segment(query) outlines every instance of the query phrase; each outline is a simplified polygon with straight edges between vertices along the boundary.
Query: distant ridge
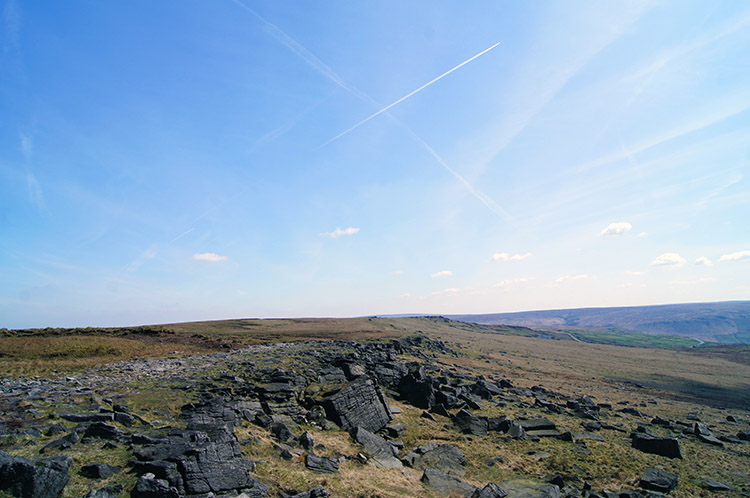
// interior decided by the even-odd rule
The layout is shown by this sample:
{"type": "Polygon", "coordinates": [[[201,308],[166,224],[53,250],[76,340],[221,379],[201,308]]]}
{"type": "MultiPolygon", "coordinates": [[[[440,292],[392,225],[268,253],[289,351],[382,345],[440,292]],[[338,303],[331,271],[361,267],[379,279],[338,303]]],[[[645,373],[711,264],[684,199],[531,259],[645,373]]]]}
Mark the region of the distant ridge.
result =
{"type": "Polygon", "coordinates": [[[495,325],[501,324],[518,326],[569,329],[589,329],[616,328],[649,334],[667,334],[695,338],[703,341],[730,344],[750,344],[750,301],[726,301],[728,302],[674,304],[643,306],[567,309],[485,314],[445,315],[454,320],[473,323],[495,325]]]}

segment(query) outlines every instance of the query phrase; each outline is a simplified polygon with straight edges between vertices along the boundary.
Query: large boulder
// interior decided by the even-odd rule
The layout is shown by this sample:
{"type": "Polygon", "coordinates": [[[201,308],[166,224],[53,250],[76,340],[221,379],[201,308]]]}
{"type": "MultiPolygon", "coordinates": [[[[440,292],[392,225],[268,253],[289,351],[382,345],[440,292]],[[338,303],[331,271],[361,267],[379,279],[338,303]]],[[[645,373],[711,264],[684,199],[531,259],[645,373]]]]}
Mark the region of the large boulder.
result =
{"type": "Polygon", "coordinates": [[[454,425],[463,433],[479,436],[486,436],[488,433],[488,422],[486,418],[480,418],[475,416],[466,410],[460,409],[453,418],[454,425]]]}
{"type": "MultiPolygon", "coordinates": [[[[252,478],[250,472],[255,468],[252,462],[243,458],[239,442],[231,429],[225,425],[194,425],[196,430],[172,429],[165,438],[153,437],[157,444],[135,450],[133,466],[136,471],[153,473],[157,479],[163,479],[181,495],[204,495],[210,493],[216,494],[239,491],[244,492],[247,496],[262,497],[268,492],[266,486],[252,478]]],[[[150,482],[142,485],[147,487],[156,485],[150,482]]]]}
{"type": "Polygon", "coordinates": [[[312,453],[307,453],[305,460],[305,464],[308,469],[315,473],[328,474],[339,474],[339,469],[338,462],[331,458],[319,456],[312,453]]]}
{"type": "Polygon", "coordinates": [[[458,478],[434,469],[425,469],[421,481],[429,488],[441,494],[446,495],[468,497],[472,496],[477,489],[474,485],[469,484],[458,478]]]}
{"type": "Polygon", "coordinates": [[[639,486],[644,489],[664,493],[668,493],[678,486],[678,475],[661,470],[652,468],[648,468],[644,473],[639,482],[639,486]]]}
{"type": "Polygon", "coordinates": [[[472,498],[504,498],[508,496],[507,492],[498,485],[494,483],[489,483],[483,488],[477,489],[471,497],[472,498]]]}
{"type": "Polygon", "coordinates": [[[432,379],[426,376],[423,366],[416,366],[412,368],[411,372],[400,379],[397,388],[401,398],[410,404],[419,408],[428,409],[432,408],[436,404],[435,391],[432,379]]]}
{"type": "Polygon", "coordinates": [[[60,456],[32,461],[22,457],[12,457],[0,449],[0,491],[4,491],[15,497],[24,498],[56,498],[61,495],[70,478],[68,471],[73,459],[67,456],[60,456]]]}
{"type": "Polygon", "coordinates": [[[371,432],[377,432],[392,420],[391,411],[382,391],[368,379],[361,378],[348,383],[340,390],[324,398],[320,402],[325,411],[328,418],[346,430],[350,430],[359,426],[371,432]]]}
{"type": "Polygon", "coordinates": [[[377,467],[388,468],[399,468],[403,466],[402,462],[396,457],[398,450],[383,438],[361,427],[358,427],[351,431],[352,438],[357,442],[363,445],[365,454],[370,458],[370,462],[377,467]]]}
{"type": "Polygon", "coordinates": [[[643,452],[655,454],[671,458],[682,458],[679,442],[676,438],[660,436],[644,429],[635,431],[631,434],[632,440],[632,447],[643,452]]]}
{"type": "Polygon", "coordinates": [[[561,498],[561,493],[560,489],[557,485],[525,478],[520,478],[503,482],[499,485],[507,494],[508,498],[561,498]]]}
{"type": "Polygon", "coordinates": [[[458,448],[452,445],[431,443],[417,448],[409,455],[409,460],[412,467],[418,469],[426,469],[431,468],[455,476],[462,477],[466,472],[465,464],[466,460],[464,453],[458,448]]]}

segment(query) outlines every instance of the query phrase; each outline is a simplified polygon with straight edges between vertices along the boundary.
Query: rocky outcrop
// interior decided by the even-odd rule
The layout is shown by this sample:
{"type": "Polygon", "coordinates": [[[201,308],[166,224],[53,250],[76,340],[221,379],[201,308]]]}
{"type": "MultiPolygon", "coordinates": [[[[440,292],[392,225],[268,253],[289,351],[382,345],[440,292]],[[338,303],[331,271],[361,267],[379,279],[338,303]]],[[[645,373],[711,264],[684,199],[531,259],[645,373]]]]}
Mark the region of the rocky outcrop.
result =
{"type": "Polygon", "coordinates": [[[61,495],[70,478],[68,471],[73,459],[68,456],[58,456],[51,458],[35,460],[34,461],[21,457],[13,458],[0,449],[0,490],[18,498],[57,498],[61,495]]]}
{"type": "Polygon", "coordinates": [[[347,384],[336,392],[327,396],[320,401],[320,405],[324,408],[327,417],[332,420],[344,429],[349,430],[360,427],[372,432],[377,432],[393,419],[391,411],[381,390],[370,379],[358,379],[347,384]]]}

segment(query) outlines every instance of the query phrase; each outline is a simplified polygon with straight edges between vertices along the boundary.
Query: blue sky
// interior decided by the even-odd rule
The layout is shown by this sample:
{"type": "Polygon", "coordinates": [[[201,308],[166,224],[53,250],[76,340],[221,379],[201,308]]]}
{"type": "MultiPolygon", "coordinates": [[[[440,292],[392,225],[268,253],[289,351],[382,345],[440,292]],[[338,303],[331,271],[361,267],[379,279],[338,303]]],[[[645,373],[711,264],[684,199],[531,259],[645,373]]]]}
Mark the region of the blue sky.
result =
{"type": "Polygon", "coordinates": [[[555,308],[750,299],[750,5],[745,1],[571,2],[347,2],[217,0],[70,2],[2,0],[0,50],[0,327],[118,325],[245,317],[344,316],[397,313],[483,313],[555,308]]]}

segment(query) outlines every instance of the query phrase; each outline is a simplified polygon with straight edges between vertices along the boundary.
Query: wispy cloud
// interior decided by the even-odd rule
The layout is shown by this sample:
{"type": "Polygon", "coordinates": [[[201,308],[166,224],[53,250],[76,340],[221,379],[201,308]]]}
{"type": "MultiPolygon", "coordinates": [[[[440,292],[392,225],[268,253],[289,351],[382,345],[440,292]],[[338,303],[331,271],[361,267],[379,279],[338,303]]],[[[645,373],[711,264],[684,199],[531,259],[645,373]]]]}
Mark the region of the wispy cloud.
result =
{"type": "Polygon", "coordinates": [[[503,280],[497,283],[492,286],[494,288],[502,288],[517,284],[526,283],[532,280],[531,278],[521,277],[523,278],[509,279],[503,280]]]}
{"type": "Polygon", "coordinates": [[[713,263],[706,257],[700,257],[695,260],[695,265],[702,266],[713,266],[713,263]]]}
{"type": "Polygon", "coordinates": [[[683,266],[686,262],[685,258],[676,253],[664,253],[659,256],[651,262],[651,265],[656,266],[665,266],[678,267],[683,266]]]}
{"type": "Polygon", "coordinates": [[[439,278],[453,275],[453,272],[449,270],[444,270],[431,274],[431,277],[435,278],[439,278]]]}
{"type": "Polygon", "coordinates": [[[35,176],[29,171],[26,176],[28,196],[31,203],[35,205],[40,212],[44,210],[46,206],[45,204],[43,192],[41,186],[35,176]]]}
{"type": "Polygon", "coordinates": [[[574,275],[572,276],[568,275],[560,277],[555,280],[555,283],[559,284],[574,281],[584,280],[590,278],[590,275],[586,274],[577,274],[579,275],[574,275]]]}
{"type": "Polygon", "coordinates": [[[6,0],[2,13],[4,32],[3,48],[5,53],[11,49],[18,49],[20,42],[20,34],[22,23],[22,11],[17,1],[15,0],[6,0]]]}
{"type": "Polygon", "coordinates": [[[142,252],[140,256],[131,262],[125,265],[120,271],[121,273],[125,272],[130,273],[134,272],[138,269],[147,261],[156,257],[157,253],[154,247],[150,247],[150,248],[142,252]]]}
{"type": "Polygon", "coordinates": [[[615,222],[610,224],[605,228],[601,231],[600,236],[618,235],[623,234],[628,232],[632,229],[632,225],[628,222],[615,222]]]}
{"type": "Polygon", "coordinates": [[[345,228],[347,229],[342,229],[338,227],[332,232],[327,232],[320,234],[323,236],[332,238],[336,239],[342,236],[347,236],[357,234],[360,230],[360,228],[351,227],[345,228]]]}
{"type": "Polygon", "coordinates": [[[639,238],[647,237],[648,235],[648,233],[646,232],[642,232],[637,235],[638,239],[639,238]]]}
{"type": "Polygon", "coordinates": [[[519,253],[512,255],[508,253],[497,253],[493,254],[491,259],[494,261],[505,261],[514,260],[514,261],[526,259],[532,256],[532,252],[528,252],[521,254],[519,253]]]}
{"type": "Polygon", "coordinates": [[[433,148],[406,126],[400,123],[414,139],[432,155],[438,162],[441,165],[456,178],[460,181],[463,186],[476,198],[486,206],[491,211],[504,220],[509,221],[514,219],[512,215],[488,196],[476,188],[467,180],[461,175],[449,166],[437,152],[433,148]]]}
{"type": "Polygon", "coordinates": [[[459,293],[461,289],[455,288],[448,288],[441,291],[436,291],[431,293],[432,296],[447,295],[454,295],[459,293]]]}
{"type": "Polygon", "coordinates": [[[197,253],[193,254],[192,259],[200,261],[213,262],[220,262],[229,260],[228,256],[216,254],[217,253],[208,252],[206,253],[197,253]]]}
{"type": "Polygon", "coordinates": [[[750,251],[741,251],[723,255],[719,258],[719,262],[730,261],[736,261],[750,259],[750,251]]]}
{"type": "Polygon", "coordinates": [[[702,277],[697,279],[689,280],[675,280],[668,282],[671,285],[693,285],[709,283],[717,282],[719,279],[712,277],[702,277]]]}
{"type": "Polygon", "coordinates": [[[645,272],[641,271],[635,271],[627,270],[623,272],[623,273],[630,276],[640,276],[645,275],[645,272]]]}
{"type": "Polygon", "coordinates": [[[405,274],[405,271],[401,269],[396,269],[398,270],[391,271],[389,274],[393,276],[396,276],[405,274]]]}
{"type": "Polygon", "coordinates": [[[382,108],[353,126],[344,131],[319,146],[323,147],[337,140],[365,123],[409,98],[460,68],[497,47],[501,43],[498,42],[461,63],[428,82],[392,103],[382,108]]]}

